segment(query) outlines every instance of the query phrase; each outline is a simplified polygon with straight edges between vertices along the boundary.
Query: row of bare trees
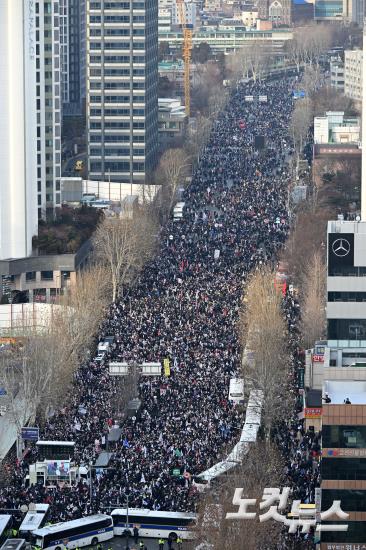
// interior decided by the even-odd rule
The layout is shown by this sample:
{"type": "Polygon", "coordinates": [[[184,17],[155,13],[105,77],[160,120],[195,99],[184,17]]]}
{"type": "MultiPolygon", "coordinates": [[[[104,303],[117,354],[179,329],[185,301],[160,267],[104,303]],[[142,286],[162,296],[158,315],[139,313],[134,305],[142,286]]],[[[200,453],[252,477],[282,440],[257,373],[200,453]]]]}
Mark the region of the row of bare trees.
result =
{"type": "Polygon", "coordinates": [[[298,296],[301,308],[301,321],[300,326],[303,344],[306,348],[314,346],[315,340],[323,338],[326,332],[326,316],[325,312],[326,302],[326,228],[327,220],[334,217],[332,210],[321,205],[308,203],[303,205],[297,216],[296,222],[293,228],[282,255],[282,259],[287,263],[289,277],[298,290],[298,296]]]}
{"type": "Polygon", "coordinates": [[[243,367],[243,376],[249,388],[261,391],[263,396],[262,411],[262,420],[266,436],[268,439],[272,427],[278,422],[286,418],[292,404],[287,391],[288,355],[287,342],[287,331],[282,308],[282,295],[275,284],[275,274],[269,267],[254,272],[247,282],[240,327],[243,345],[250,354],[244,354],[243,367]],[[247,360],[248,355],[254,359],[247,360]]]}
{"type": "Polygon", "coordinates": [[[110,300],[110,292],[108,275],[105,268],[94,266],[78,276],[75,284],[61,300],[60,305],[53,306],[41,326],[34,326],[31,318],[21,326],[24,336],[18,345],[0,354],[0,381],[6,392],[7,407],[11,414],[18,429],[29,419],[32,424],[36,419],[42,423],[53,409],[60,407],[70,389],[75,371],[80,363],[88,357],[98,328],[104,316],[106,307],[110,300]]]}
{"type": "MultiPolygon", "coordinates": [[[[43,320],[35,327],[33,318],[24,318],[19,329],[23,335],[20,344],[0,354],[0,385],[5,388],[7,407],[18,429],[28,423],[45,422],[51,412],[63,406],[72,384],[74,375],[80,363],[88,359],[95,344],[95,339],[109,303],[122,295],[124,286],[131,283],[154,252],[157,241],[158,226],[153,209],[146,206],[139,209],[133,219],[115,218],[104,218],[99,224],[94,236],[94,254],[90,267],[77,274],[76,281],[60,299],[59,304],[52,306],[43,320]]],[[[116,398],[121,409],[121,397],[126,396],[125,402],[134,393],[136,385],[134,377],[128,377],[116,385],[116,398]]]]}
{"type": "Polygon", "coordinates": [[[254,81],[262,80],[264,74],[273,60],[273,57],[265,44],[260,41],[256,40],[228,55],[225,62],[227,75],[230,79],[239,80],[251,76],[254,81]]]}
{"type": "Polygon", "coordinates": [[[290,60],[296,65],[298,72],[302,65],[317,65],[318,67],[322,55],[328,50],[332,43],[333,36],[333,32],[330,26],[314,24],[293,29],[293,38],[286,45],[286,50],[290,60]]]}

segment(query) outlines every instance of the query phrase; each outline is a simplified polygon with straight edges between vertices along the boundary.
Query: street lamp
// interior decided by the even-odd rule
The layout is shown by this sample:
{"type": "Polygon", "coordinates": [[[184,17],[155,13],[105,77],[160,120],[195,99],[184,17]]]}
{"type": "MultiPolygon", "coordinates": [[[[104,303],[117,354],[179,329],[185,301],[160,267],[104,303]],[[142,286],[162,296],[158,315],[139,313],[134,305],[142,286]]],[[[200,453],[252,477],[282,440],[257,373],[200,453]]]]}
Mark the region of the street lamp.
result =
{"type": "MultiPolygon", "coordinates": [[[[124,549],[129,550],[129,545],[128,543],[130,534],[129,523],[129,495],[130,493],[128,485],[125,493],[126,499],[126,514],[125,529],[124,534],[126,538],[126,545],[124,549]]],[[[128,484],[128,480],[127,479],[127,484],[128,484]]]]}

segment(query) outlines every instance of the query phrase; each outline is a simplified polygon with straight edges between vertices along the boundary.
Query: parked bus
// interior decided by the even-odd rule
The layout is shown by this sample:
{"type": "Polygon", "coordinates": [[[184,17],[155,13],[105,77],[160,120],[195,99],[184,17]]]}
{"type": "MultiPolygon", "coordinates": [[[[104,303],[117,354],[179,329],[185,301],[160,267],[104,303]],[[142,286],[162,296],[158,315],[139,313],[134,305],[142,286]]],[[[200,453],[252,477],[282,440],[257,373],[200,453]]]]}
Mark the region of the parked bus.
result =
{"type": "Polygon", "coordinates": [[[4,543],[8,536],[8,532],[10,528],[11,530],[12,524],[12,516],[8,514],[0,514],[0,545],[4,543]]]}
{"type": "Polygon", "coordinates": [[[1,547],[0,550],[21,550],[25,549],[26,545],[26,541],[27,540],[23,539],[14,538],[14,539],[7,539],[1,547]]]}
{"type": "Polygon", "coordinates": [[[232,378],[230,379],[229,390],[229,401],[230,401],[235,404],[243,404],[244,402],[244,382],[243,378],[232,378]]]}
{"type": "Polygon", "coordinates": [[[19,529],[19,535],[25,539],[30,540],[32,532],[37,529],[39,529],[44,526],[47,520],[47,515],[50,507],[49,504],[44,504],[40,503],[35,505],[35,510],[31,510],[27,513],[22,522],[19,529]]]}
{"type": "Polygon", "coordinates": [[[189,540],[194,538],[193,528],[197,518],[196,514],[188,513],[161,511],[156,511],[145,509],[137,509],[133,508],[128,510],[128,522],[127,519],[127,509],[123,508],[121,509],[116,509],[111,512],[114,524],[114,535],[123,535],[127,529],[132,534],[133,527],[138,526],[140,537],[169,538],[174,541],[179,537],[189,540]]]}
{"type": "Polygon", "coordinates": [[[95,546],[99,543],[109,540],[113,538],[113,521],[111,516],[100,514],[94,515],[66,522],[62,522],[35,530],[32,534],[32,544],[43,549],[62,550],[67,545],[68,550],[71,550],[77,547],[89,546],[91,545],[95,546]]]}

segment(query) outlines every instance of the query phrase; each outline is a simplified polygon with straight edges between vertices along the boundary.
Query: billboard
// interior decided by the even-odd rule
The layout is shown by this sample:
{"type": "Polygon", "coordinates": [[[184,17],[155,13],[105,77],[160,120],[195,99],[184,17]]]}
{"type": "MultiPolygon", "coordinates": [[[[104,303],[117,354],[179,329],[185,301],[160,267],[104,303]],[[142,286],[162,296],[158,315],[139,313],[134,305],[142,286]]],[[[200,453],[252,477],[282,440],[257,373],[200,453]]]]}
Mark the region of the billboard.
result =
{"type": "Polygon", "coordinates": [[[70,461],[58,460],[54,460],[50,461],[47,461],[47,476],[54,477],[61,477],[65,478],[69,477],[70,471],[70,461]]]}

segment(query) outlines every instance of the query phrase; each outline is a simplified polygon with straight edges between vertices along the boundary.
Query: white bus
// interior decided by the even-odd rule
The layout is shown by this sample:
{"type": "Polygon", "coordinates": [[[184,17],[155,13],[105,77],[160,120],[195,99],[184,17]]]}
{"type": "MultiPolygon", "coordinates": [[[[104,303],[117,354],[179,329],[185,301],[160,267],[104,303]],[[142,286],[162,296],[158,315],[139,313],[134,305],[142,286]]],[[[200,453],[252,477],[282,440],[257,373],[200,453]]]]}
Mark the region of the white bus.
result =
{"type": "Polygon", "coordinates": [[[33,531],[32,536],[33,545],[37,546],[43,549],[62,550],[66,547],[70,550],[79,547],[93,545],[94,547],[97,543],[109,540],[113,538],[113,521],[111,516],[100,514],[94,515],[66,522],[62,522],[33,531]]]}
{"type": "Polygon", "coordinates": [[[0,550],[21,550],[25,549],[26,545],[26,541],[27,540],[23,539],[13,538],[15,539],[9,539],[2,545],[0,550]]]}
{"type": "Polygon", "coordinates": [[[235,404],[240,404],[244,403],[244,382],[243,378],[232,378],[230,379],[229,390],[229,401],[233,402],[235,404]]]}
{"type": "Polygon", "coordinates": [[[40,503],[35,505],[35,510],[31,510],[27,513],[22,522],[19,529],[19,535],[27,540],[30,540],[31,534],[34,530],[39,529],[44,526],[47,520],[47,515],[50,507],[49,504],[44,504],[40,503]]]}
{"type": "Polygon", "coordinates": [[[3,544],[8,537],[8,530],[11,529],[12,525],[12,516],[8,514],[0,514],[0,544],[3,544]]]}
{"type": "Polygon", "coordinates": [[[192,529],[195,525],[197,518],[195,514],[189,513],[162,511],[156,511],[145,509],[138,509],[132,508],[128,510],[128,524],[127,521],[127,510],[126,508],[112,510],[111,514],[113,518],[115,535],[123,535],[127,529],[132,534],[133,527],[137,526],[139,530],[139,536],[144,537],[151,537],[168,539],[169,536],[174,542],[178,536],[184,539],[189,540],[194,538],[194,533],[192,529]]]}

